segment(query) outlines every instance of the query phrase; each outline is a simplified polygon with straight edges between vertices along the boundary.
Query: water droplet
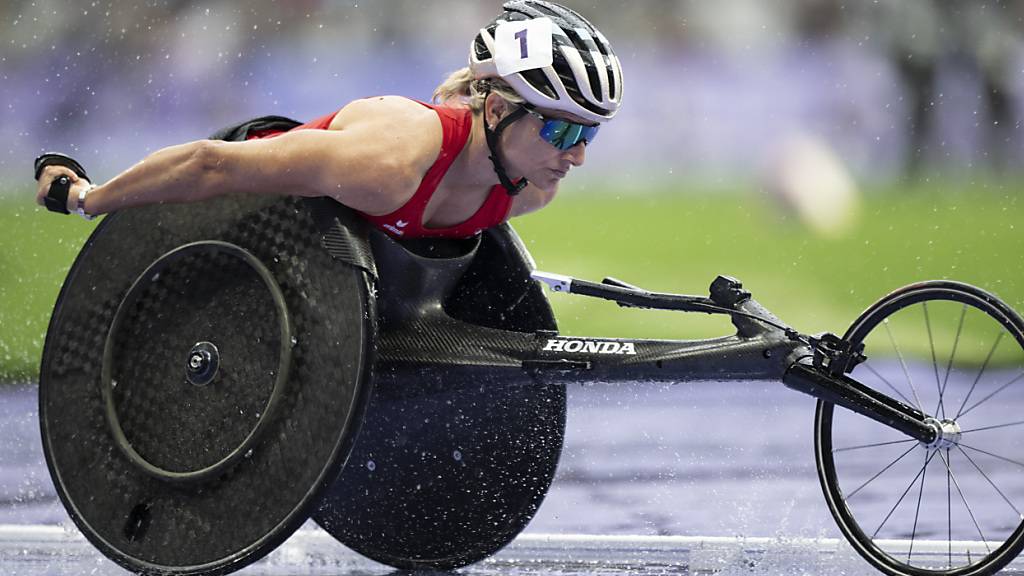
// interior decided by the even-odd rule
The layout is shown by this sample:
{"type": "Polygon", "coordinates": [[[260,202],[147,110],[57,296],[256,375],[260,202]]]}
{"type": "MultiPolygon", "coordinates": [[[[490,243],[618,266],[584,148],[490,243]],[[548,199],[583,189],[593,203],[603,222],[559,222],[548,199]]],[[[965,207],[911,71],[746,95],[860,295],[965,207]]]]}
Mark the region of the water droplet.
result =
{"type": "Polygon", "coordinates": [[[456,449],[453,453],[453,458],[457,461],[461,461],[462,459],[462,455],[460,451],[456,449]]]}
{"type": "Polygon", "coordinates": [[[367,470],[371,471],[371,472],[375,470],[376,466],[374,461],[370,460],[366,463],[367,470]]]}

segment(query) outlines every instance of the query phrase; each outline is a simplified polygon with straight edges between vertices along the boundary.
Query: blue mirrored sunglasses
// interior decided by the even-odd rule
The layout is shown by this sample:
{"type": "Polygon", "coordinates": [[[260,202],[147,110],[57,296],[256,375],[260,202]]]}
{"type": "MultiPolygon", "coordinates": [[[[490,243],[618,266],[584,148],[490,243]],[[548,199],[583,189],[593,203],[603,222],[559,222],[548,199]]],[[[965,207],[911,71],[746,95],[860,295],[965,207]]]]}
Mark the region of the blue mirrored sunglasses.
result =
{"type": "Polygon", "coordinates": [[[529,107],[524,106],[527,112],[540,120],[544,123],[539,133],[540,137],[545,141],[561,150],[567,150],[581,142],[588,144],[592,143],[601,125],[585,125],[561,119],[549,118],[529,107]]]}

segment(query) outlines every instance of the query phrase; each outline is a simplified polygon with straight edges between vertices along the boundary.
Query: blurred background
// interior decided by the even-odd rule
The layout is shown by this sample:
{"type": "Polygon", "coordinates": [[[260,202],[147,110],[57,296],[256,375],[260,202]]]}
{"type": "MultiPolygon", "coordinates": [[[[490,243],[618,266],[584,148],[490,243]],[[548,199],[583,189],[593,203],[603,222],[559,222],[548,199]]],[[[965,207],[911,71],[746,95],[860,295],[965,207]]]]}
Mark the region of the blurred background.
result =
{"type": "MultiPolygon", "coordinates": [[[[593,279],[609,274],[652,289],[701,294],[719,272],[738,276],[764,305],[801,330],[841,332],[871,301],[905,283],[928,278],[959,278],[995,292],[1018,309],[1024,308],[1024,210],[1020,198],[1024,181],[1024,1],[883,0],[857,3],[834,0],[612,1],[564,0],[606,33],[622,62],[626,81],[624,108],[587,152],[587,166],[564,183],[560,198],[548,208],[514,223],[542,269],[593,279]]],[[[64,275],[94,224],[49,214],[34,205],[31,160],[45,150],[74,154],[102,182],[161,147],[204,137],[219,127],[257,115],[278,114],[305,120],[331,112],[354,98],[395,93],[426,100],[446,74],[465,65],[471,38],[501,10],[498,1],[328,0],[116,1],[9,0],[0,8],[0,381],[29,380],[36,375],[46,324],[64,275]]],[[[564,332],[591,335],[705,338],[730,331],[726,321],[618,309],[610,304],[559,295],[552,299],[564,332]]]]}

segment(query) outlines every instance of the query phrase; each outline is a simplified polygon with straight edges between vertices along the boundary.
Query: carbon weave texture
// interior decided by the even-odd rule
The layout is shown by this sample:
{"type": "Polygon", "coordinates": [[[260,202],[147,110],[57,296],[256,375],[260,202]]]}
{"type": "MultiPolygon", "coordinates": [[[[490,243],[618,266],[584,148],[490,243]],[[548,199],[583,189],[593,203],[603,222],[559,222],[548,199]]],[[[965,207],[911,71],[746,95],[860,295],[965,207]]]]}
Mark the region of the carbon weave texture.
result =
{"type": "Polygon", "coordinates": [[[541,385],[518,367],[517,351],[532,343],[532,331],[555,329],[554,317],[546,300],[529,276],[530,260],[514,232],[507,226],[486,231],[467,269],[441,260],[413,258],[396,242],[374,242],[382,323],[375,374],[374,394],[351,458],[314,519],[344,545],[378,561],[403,569],[456,568],[488,557],[514,539],[534,516],[554,476],[564,439],[566,408],[565,386],[541,385]]]}
{"type": "Polygon", "coordinates": [[[472,325],[445,318],[417,319],[405,325],[401,330],[381,333],[381,349],[378,362],[387,363],[421,363],[437,365],[466,365],[508,367],[517,367],[533,351],[535,344],[533,336],[519,332],[505,331],[472,325]]]}
{"type": "Polygon", "coordinates": [[[177,260],[151,278],[144,279],[129,306],[119,334],[115,335],[112,377],[114,403],[124,434],[137,452],[154,465],[174,472],[188,472],[216,464],[241,444],[262,417],[279,371],[280,331],[274,301],[255,270],[239,258],[224,253],[204,251],[177,260]],[[200,388],[186,381],[185,366],[192,343],[214,341],[223,359],[214,381],[200,388]],[[239,325],[246,325],[244,333],[237,330],[239,325]]]}
{"type": "MultiPolygon", "coordinates": [[[[213,573],[237,569],[271,551],[305,520],[320,491],[334,478],[350,448],[356,426],[367,401],[369,317],[365,275],[356,269],[337,265],[324,250],[308,212],[294,199],[226,197],[201,204],[139,208],[107,216],[87,243],[73,267],[56,306],[44,350],[40,390],[40,411],[45,454],[58,493],[78,527],[105,554],[132,570],[213,573]],[[220,478],[198,485],[176,486],[151,478],[132,465],[114,444],[103,413],[99,389],[103,343],[117,306],[135,278],[155,259],[184,243],[212,239],[233,243],[251,252],[271,271],[284,294],[296,338],[287,390],[277,419],[250,456],[220,478]],[[133,510],[148,509],[148,525],[134,541],[127,539],[125,527],[133,510]]],[[[119,376],[116,398],[130,437],[149,456],[172,467],[195,468],[234,444],[251,423],[245,415],[263,404],[278,358],[274,337],[275,314],[266,308],[267,297],[244,269],[233,268],[230,262],[186,262],[170,271],[174,285],[156,283],[135,310],[119,345],[115,370],[119,376]],[[182,377],[186,352],[199,338],[221,343],[225,373],[203,390],[189,389],[182,377]],[[207,297],[205,305],[190,300],[207,297]],[[174,312],[161,310],[174,303],[174,312]]]]}
{"type": "Polygon", "coordinates": [[[376,272],[373,255],[367,235],[370,228],[367,223],[358,217],[351,211],[332,199],[324,197],[303,199],[303,202],[310,210],[322,236],[322,243],[332,257],[346,264],[362,269],[375,278],[376,272]]]}

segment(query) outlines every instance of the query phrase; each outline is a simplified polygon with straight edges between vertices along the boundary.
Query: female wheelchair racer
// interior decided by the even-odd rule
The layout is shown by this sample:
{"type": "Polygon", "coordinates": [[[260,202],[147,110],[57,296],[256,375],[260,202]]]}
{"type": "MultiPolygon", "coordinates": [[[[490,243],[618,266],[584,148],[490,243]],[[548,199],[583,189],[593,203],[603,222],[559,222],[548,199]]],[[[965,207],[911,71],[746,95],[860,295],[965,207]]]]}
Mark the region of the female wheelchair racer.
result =
{"type": "Polygon", "coordinates": [[[470,45],[469,64],[437,87],[432,104],[391,96],[355,100],[337,112],[304,124],[283,117],[264,117],[223,129],[210,138],[160,150],[102,185],[93,185],[81,164],[64,154],[45,154],[36,160],[37,201],[52,211],[104,218],[78,256],[55,307],[41,366],[40,404],[44,451],[59,497],[82,532],[103,553],[132,571],[207,575],[236,570],[270,552],[310,516],[344,544],[378,561],[405,568],[461,566],[482,559],[511,541],[532,518],[554,475],[565,427],[565,387],[533,390],[523,375],[486,391],[473,385],[496,378],[442,376],[403,360],[406,350],[428,351],[435,340],[420,332],[441,325],[450,333],[466,334],[447,314],[484,326],[525,332],[556,329],[550,308],[530,274],[530,258],[505,221],[547,205],[570,170],[584,164],[585,148],[620,107],[624,85],[619,61],[605,37],[582,16],[553,2],[524,0],[505,3],[502,14],[481,30],[470,45]],[[461,303],[440,308],[439,300],[456,292],[461,303]]]}
{"type": "Polygon", "coordinates": [[[819,399],[815,431],[816,462],[827,503],[847,541],[870,563],[887,574],[991,574],[1005,566],[1024,548],[1024,520],[1014,503],[1024,491],[1016,475],[970,458],[969,453],[1001,457],[1016,423],[991,400],[1019,379],[972,396],[989,359],[961,400],[963,373],[952,368],[958,344],[976,341],[975,324],[997,335],[988,359],[1002,340],[1024,349],[1024,319],[988,292],[954,282],[924,282],[894,292],[866,311],[843,337],[803,335],[780,322],[729,277],[715,279],[710,298],[652,293],[609,278],[599,284],[534,271],[529,254],[504,220],[543,207],[621,101],[623,76],[605,38],[579,15],[550,2],[515,1],[472,42],[469,67],[455,74],[435,92],[440,107],[392,97],[362,100],[307,124],[270,116],[225,129],[211,139],[162,150],[102,186],[92,187],[83,167],[69,157],[51,153],[36,160],[37,198],[51,210],[90,217],[107,212],[71,268],[51,318],[40,371],[40,414],[44,451],[58,494],[78,528],[104,554],[133,571],[166,574],[221,574],[241,568],[270,552],[311,516],[338,541],[373,559],[401,568],[453,568],[481,560],[510,542],[531,520],[554,477],[565,429],[565,384],[590,381],[776,380],[819,399]],[[691,342],[560,337],[537,279],[560,291],[609,299],[625,306],[729,315],[738,331],[734,336],[691,342]],[[944,375],[935,362],[936,403],[906,375],[908,390],[875,358],[878,347],[900,349],[890,331],[931,340],[933,321],[947,304],[960,323],[944,375]],[[999,495],[1008,505],[992,515],[952,514],[953,483],[959,494],[999,495]],[[929,463],[949,469],[944,493],[926,495],[943,506],[921,506],[929,463]],[[900,505],[917,485],[917,509],[900,505]],[[961,453],[981,474],[965,475],[961,453]],[[896,501],[887,514],[874,503],[896,501]]]}

